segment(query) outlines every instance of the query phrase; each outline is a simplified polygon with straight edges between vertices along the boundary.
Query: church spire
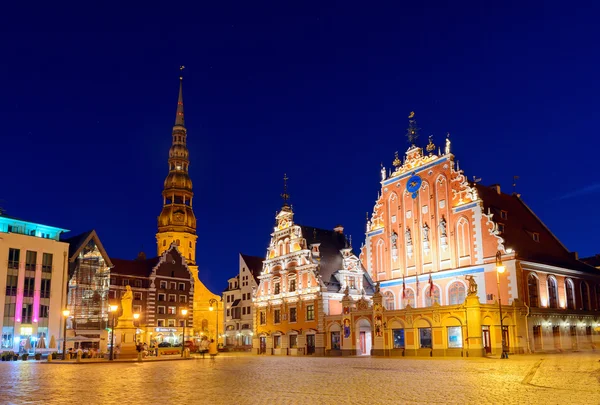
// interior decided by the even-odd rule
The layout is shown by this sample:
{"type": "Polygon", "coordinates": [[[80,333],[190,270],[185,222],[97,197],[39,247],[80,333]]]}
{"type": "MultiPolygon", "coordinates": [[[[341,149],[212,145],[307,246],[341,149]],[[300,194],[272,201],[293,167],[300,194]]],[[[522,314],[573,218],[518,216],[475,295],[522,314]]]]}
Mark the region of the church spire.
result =
{"type": "Polygon", "coordinates": [[[180,66],[180,83],[178,100],[177,107],[175,125],[184,126],[185,126],[184,117],[184,110],[182,90],[183,74],[183,70],[186,66],[180,66]]]}

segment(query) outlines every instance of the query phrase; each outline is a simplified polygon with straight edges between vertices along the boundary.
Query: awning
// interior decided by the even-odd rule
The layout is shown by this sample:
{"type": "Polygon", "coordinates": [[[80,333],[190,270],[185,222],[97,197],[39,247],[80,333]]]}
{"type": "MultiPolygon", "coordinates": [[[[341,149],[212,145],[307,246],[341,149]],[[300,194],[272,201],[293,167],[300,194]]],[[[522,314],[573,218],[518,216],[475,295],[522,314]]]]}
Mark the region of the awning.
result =
{"type": "Polygon", "coordinates": [[[236,307],[240,304],[241,300],[242,299],[236,299],[232,304],[231,308],[232,306],[232,308],[235,307],[236,307]]]}

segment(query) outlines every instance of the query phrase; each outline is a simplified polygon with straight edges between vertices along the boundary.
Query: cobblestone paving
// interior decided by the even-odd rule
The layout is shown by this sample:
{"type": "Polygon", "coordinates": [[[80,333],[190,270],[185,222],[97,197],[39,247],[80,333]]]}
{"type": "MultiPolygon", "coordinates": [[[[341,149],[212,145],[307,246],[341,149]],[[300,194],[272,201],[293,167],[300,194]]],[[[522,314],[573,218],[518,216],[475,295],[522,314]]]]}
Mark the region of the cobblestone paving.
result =
{"type": "Polygon", "coordinates": [[[98,364],[53,364],[29,362],[0,362],[0,404],[138,404],[149,403],[172,404],[366,404],[440,403],[483,404],[562,404],[567,403],[600,404],[600,353],[572,353],[574,354],[514,356],[507,360],[493,359],[424,359],[344,358],[301,358],[241,356],[220,356],[215,359],[165,362],[98,364]]]}

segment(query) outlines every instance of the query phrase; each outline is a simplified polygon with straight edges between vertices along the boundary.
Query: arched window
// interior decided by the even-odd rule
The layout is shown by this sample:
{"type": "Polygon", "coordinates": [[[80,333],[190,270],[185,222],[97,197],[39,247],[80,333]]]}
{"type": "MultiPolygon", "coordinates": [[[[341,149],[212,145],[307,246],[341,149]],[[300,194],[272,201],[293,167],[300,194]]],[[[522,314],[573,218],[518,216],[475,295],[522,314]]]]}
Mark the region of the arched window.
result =
{"type": "Polygon", "coordinates": [[[395,308],[394,296],[392,292],[388,291],[384,293],[384,307],[388,310],[394,310],[395,308]]]}
{"type": "Polygon", "coordinates": [[[565,280],[566,297],[567,303],[567,308],[570,309],[575,309],[576,307],[575,301],[574,288],[573,281],[569,279],[565,280]]]}
{"type": "Polygon", "coordinates": [[[588,285],[586,281],[582,281],[580,285],[581,293],[582,305],[582,309],[588,311],[586,310],[590,310],[589,294],[589,290],[588,285]]]}
{"type": "Polygon", "coordinates": [[[438,287],[434,285],[433,290],[433,292],[430,292],[429,286],[426,290],[425,295],[425,306],[432,306],[434,302],[440,304],[440,291],[438,287]]]}
{"type": "Polygon", "coordinates": [[[414,308],[415,306],[415,296],[414,291],[410,288],[406,288],[406,289],[404,293],[404,299],[403,299],[405,307],[410,305],[410,306],[414,308]]]}
{"type": "Polygon", "coordinates": [[[548,287],[548,295],[549,307],[552,308],[558,308],[557,291],[557,287],[556,280],[552,277],[548,277],[547,281],[548,287]]]}
{"type": "Polygon", "coordinates": [[[465,285],[461,282],[455,281],[450,286],[448,291],[448,295],[449,305],[458,305],[463,303],[465,299],[466,291],[465,285]]]}
{"type": "Polygon", "coordinates": [[[529,302],[529,306],[534,308],[539,307],[539,285],[537,277],[533,274],[529,274],[528,279],[528,290],[529,302]]]}
{"type": "Polygon", "coordinates": [[[282,241],[280,240],[278,243],[278,248],[279,254],[280,256],[284,255],[284,246],[282,241]]]}

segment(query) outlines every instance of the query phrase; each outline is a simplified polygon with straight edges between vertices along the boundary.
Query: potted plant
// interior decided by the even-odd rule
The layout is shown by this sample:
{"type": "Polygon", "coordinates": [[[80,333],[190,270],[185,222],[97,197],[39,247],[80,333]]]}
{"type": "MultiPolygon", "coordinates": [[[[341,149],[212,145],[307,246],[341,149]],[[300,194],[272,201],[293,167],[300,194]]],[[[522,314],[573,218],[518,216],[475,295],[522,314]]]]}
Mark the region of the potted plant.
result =
{"type": "Polygon", "coordinates": [[[17,355],[19,354],[13,353],[12,356],[12,361],[17,361],[19,356],[17,355]]]}
{"type": "Polygon", "coordinates": [[[35,353],[35,360],[39,360],[37,361],[41,360],[42,355],[40,354],[42,353],[35,353]]]}
{"type": "Polygon", "coordinates": [[[23,361],[27,361],[29,356],[29,354],[27,353],[23,353],[21,358],[23,361]]]}
{"type": "Polygon", "coordinates": [[[57,359],[58,357],[58,356],[57,352],[52,352],[51,355],[53,360],[57,359]]]}

